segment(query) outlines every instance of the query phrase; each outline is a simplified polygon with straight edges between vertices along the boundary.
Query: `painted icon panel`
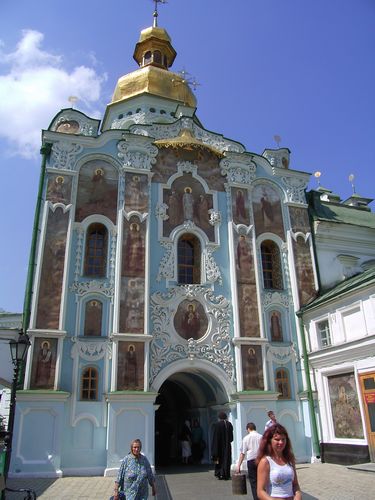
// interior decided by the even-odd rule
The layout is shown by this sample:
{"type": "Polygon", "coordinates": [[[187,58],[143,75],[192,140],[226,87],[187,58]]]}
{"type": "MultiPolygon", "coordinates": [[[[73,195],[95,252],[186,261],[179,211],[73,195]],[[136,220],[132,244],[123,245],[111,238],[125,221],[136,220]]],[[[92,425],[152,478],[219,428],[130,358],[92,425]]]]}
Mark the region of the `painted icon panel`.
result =
{"type": "Polygon", "coordinates": [[[72,177],[65,175],[50,175],[48,179],[47,192],[47,200],[48,200],[54,203],[60,203],[69,204],[71,200],[71,195],[72,177]]]}
{"type": "Polygon", "coordinates": [[[271,339],[272,341],[281,342],[283,341],[282,320],[281,314],[280,311],[274,310],[269,313],[269,319],[270,329],[271,339]]]}
{"type": "Polygon", "coordinates": [[[97,300],[91,300],[86,303],[85,307],[84,336],[101,336],[102,332],[102,303],[97,300]]]}
{"type": "Polygon", "coordinates": [[[144,343],[139,342],[119,341],[118,346],[118,361],[117,384],[117,390],[121,391],[126,390],[137,390],[142,391],[144,388],[144,343]]]}
{"type": "Polygon", "coordinates": [[[357,394],[355,378],[352,372],[328,377],[328,382],[332,415],[335,436],[336,438],[363,439],[364,437],[360,408],[357,394]]]}
{"type": "Polygon", "coordinates": [[[114,223],[116,224],[117,212],[118,175],[115,168],[108,164],[100,160],[92,160],[85,164],[81,169],[79,175],[76,212],[76,221],[80,222],[90,215],[99,214],[106,216],[114,223]]]}
{"type": "Polygon", "coordinates": [[[60,306],[64,268],[66,241],[69,219],[69,212],[64,213],[62,208],[58,207],[55,211],[49,211],[48,218],[42,264],[37,311],[36,327],[40,329],[59,329],[59,324],[60,306]]]}
{"type": "Polygon", "coordinates": [[[262,356],[261,347],[257,345],[242,345],[241,348],[242,365],[243,375],[243,390],[264,390],[263,372],[262,363],[262,356]]]}
{"type": "Polygon", "coordinates": [[[300,306],[306,305],[314,299],[317,293],[315,287],[314,275],[310,250],[309,241],[305,242],[302,237],[298,237],[296,242],[293,239],[293,248],[295,263],[296,275],[298,287],[300,306]]]}
{"type": "Polygon", "coordinates": [[[232,212],[233,222],[236,224],[241,224],[250,225],[250,216],[249,203],[248,192],[246,189],[238,188],[232,188],[231,192],[232,200],[232,212]]]}
{"type": "Polygon", "coordinates": [[[254,220],[257,237],[258,236],[266,232],[277,234],[280,238],[285,239],[284,228],[280,198],[278,193],[275,188],[274,188],[268,184],[259,184],[254,187],[252,194],[254,220]]]}
{"type": "Polygon", "coordinates": [[[174,326],[177,333],[182,337],[187,340],[191,338],[197,340],[202,337],[207,332],[208,322],[207,316],[201,303],[195,300],[184,300],[179,305],[174,318],[174,326]]]}
{"type": "Polygon", "coordinates": [[[300,207],[289,207],[291,226],[294,233],[301,232],[305,234],[306,233],[311,231],[310,226],[307,209],[300,207]]]}
{"type": "Polygon", "coordinates": [[[133,210],[138,211],[142,213],[147,211],[148,205],[148,177],[145,175],[130,173],[125,173],[125,198],[124,207],[127,212],[133,210]]]}
{"type": "Polygon", "coordinates": [[[57,347],[58,339],[54,338],[40,338],[36,337],[34,343],[30,388],[33,389],[54,389],[56,361],[57,357],[57,347]]]}
{"type": "Polygon", "coordinates": [[[123,278],[121,280],[120,312],[120,324],[119,326],[120,332],[127,333],[144,333],[144,305],[145,283],[144,278],[123,278]]]}
{"type": "Polygon", "coordinates": [[[240,324],[240,335],[243,337],[260,337],[260,331],[257,298],[256,286],[252,284],[238,284],[238,291],[239,314],[240,324]]]}

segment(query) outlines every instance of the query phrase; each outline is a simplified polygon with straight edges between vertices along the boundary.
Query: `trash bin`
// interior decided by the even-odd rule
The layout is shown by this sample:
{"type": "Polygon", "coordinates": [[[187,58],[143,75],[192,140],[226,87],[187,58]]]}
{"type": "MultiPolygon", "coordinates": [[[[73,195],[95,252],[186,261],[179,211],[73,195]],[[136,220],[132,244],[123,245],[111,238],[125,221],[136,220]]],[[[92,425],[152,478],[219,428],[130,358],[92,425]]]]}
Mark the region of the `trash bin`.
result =
{"type": "Polygon", "coordinates": [[[244,474],[238,474],[238,473],[232,475],[232,494],[235,495],[245,495],[247,494],[246,475],[244,474]]]}

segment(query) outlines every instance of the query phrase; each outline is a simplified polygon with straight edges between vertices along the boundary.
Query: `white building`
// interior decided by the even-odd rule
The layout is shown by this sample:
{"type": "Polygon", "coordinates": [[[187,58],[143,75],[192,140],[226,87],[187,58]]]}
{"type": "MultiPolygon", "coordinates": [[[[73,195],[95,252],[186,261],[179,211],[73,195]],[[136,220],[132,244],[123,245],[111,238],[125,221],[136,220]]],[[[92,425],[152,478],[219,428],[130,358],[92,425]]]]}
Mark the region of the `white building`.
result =
{"type": "Polygon", "coordinates": [[[309,360],[319,406],[322,460],[329,462],[347,464],[361,463],[375,459],[375,244],[375,216],[368,207],[369,199],[354,195],[345,202],[328,190],[310,191],[310,214],[312,218],[316,255],[322,291],[319,297],[302,309],[301,313],[308,342],[309,360]]]}

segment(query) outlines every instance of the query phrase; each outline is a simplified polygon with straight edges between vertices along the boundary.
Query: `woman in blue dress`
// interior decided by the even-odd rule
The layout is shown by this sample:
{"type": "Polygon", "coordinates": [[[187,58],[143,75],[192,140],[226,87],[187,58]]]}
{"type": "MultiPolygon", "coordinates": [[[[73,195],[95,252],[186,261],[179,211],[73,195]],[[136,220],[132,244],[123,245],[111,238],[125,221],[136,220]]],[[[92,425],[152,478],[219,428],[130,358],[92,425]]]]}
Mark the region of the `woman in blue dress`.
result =
{"type": "Polygon", "coordinates": [[[127,500],[144,500],[148,499],[148,485],[150,485],[152,489],[152,495],[156,496],[155,480],[148,459],[141,452],[142,444],[139,439],[136,439],[131,442],[130,453],[123,458],[115,484],[114,497],[115,500],[120,499],[119,491],[124,493],[127,500]]]}

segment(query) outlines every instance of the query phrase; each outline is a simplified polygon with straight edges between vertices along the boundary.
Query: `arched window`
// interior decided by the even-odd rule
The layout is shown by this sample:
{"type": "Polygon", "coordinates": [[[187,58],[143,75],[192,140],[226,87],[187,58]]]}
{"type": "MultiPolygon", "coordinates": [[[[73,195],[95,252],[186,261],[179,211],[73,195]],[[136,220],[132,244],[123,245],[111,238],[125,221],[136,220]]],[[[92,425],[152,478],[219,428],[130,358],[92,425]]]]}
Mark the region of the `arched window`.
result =
{"type": "Polygon", "coordinates": [[[145,65],[151,63],[151,58],[152,56],[151,51],[147,51],[144,55],[144,63],[145,65]]]}
{"type": "Polygon", "coordinates": [[[284,369],[285,368],[276,369],[275,386],[276,391],[280,393],[279,395],[279,399],[290,399],[290,388],[289,375],[288,370],[284,369]]]}
{"type": "Polygon", "coordinates": [[[81,384],[81,400],[86,400],[93,401],[98,399],[98,370],[92,367],[88,367],[83,370],[81,384]]]}
{"type": "Polygon", "coordinates": [[[160,51],[159,50],[155,50],[153,54],[153,61],[158,64],[162,64],[162,56],[160,51]]]}
{"type": "Polygon", "coordinates": [[[283,289],[283,285],[281,263],[280,254],[279,249],[276,243],[270,240],[267,240],[261,243],[261,252],[263,275],[264,289],[283,289]]]}
{"type": "Polygon", "coordinates": [[[105,277],[106,273],[107,247],[107,230],[105,226],[101,224],[91,224],[87,230],[86,243],[85,268],[85,276],[105,277]]]}
{"type": "Polygon", "coordinates": [[[185,234],[178,240],[178,284],[196,284],[200,283],[201,272],[200,268],[201,264],[201,252],[200,243],[197,237],[191,234],[185,234]]]}
{"type": "Polygon", "coordinates": [[[85,310],[84,336],[101,336],[102,316],[102,303],[97,300],[91,300],[86,303],[85,310]]]}

